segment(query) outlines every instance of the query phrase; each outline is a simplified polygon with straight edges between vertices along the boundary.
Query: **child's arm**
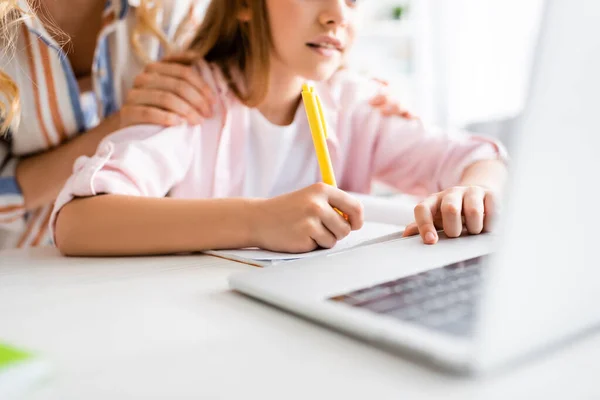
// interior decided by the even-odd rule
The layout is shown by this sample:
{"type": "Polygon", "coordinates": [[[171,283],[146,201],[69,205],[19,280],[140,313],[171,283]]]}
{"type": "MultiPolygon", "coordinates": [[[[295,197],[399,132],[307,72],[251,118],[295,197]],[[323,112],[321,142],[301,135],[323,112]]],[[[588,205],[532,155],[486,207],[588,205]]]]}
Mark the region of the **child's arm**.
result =
{"type": "Polygon", "coordinates": [[[415,207],[415,223],[408,226],[405,232],[405,236],[420,234],[425,243],[434,244],[438,239],[437,230],[443,229],[448,237],[459,237],[465,228],[471,235],[490,230],[496,209],[497,197],[502,191],[506,178],[505,151],[501,144],[483,137],[477,137],[466,132],[425,128],[420,121],[410,121],[397,118],[388,118],[381,121],[373,149],[373,163],[374,175],[406,192],[428,196],[415,207]]]}
{"type": "Polygon", "coordinates": [[[203,200],[111,195],[104,195],[76,199],[64,206],[56,220],[55,235],[57,245],[63,254],[74,256],[100,256],[156,254],[164,254],[232,247],[234,248],[252,246],[252,233],[251,212],[253,201],[249,199],[209,199],[203,200]]]}
{"type": "Polygon", "coordinates": [[[324,184],[316,184],[307,188],[271,199],[249,199],[237,198],[215,199],[183,199],[114,195],[95,196],[73,200],[63,207],[56,221],[55,234],[57,245],[63,254],[74,256],[113,256],[167,254],[231,248],[257,247],[293,253],[310,251],[318,246],[329,248],[353,230],[361,228],[363,221],[362,207],[358,201],[343,191],[324,184]],[[337,207],[349,215],[349,224],[332,207],[337,207]]]}

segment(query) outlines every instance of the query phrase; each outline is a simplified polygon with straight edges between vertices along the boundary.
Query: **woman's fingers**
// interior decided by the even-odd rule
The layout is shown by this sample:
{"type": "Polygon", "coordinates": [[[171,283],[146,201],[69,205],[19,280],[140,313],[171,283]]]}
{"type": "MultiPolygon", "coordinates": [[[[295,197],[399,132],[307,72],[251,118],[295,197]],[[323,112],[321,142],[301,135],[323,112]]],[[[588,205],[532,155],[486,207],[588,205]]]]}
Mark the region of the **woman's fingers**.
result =
{"type": "Polygon", "coordinates": [[[484,204],[485,192],[483,188],[475,186],[473,186],[466,189],[463,200],[463,212],[467,231],[471,234],[479,234],[483,231],[484,225],[484,204]]]}
{"type": "Polygon", "coordinates": [[[180,52],[168,55],[161,60],[164,62],[172,62],[180,64],[188,65],[192,65],[195,61],[199,59],[200,56],[197,51],[190,50],[188,51],[180,52]]]}
{"type": "Polygon", "coordinates": [[[460,236],[463,228],[462,217],[462,213],[463,195],[464,191],[458,188],[454,188],[446,192],[443,196],[440,207],[442,218],[443,229],[446,235],[451,238],[455,238],[460,236]]]}
{"type": "MultiPolygon", "coordinates": [[[[193,108],[195,112],[195,119],[191,119],[189,123],[200,123],[203,116],[206,118],[210,117],[210,105],[203,95],[198,89],[184,81],[176,78],[165,76],[159,76],[152,74],[140,74],[136,80],[134,90],[142,91],[147,90],[158,90],[175,94],[183,100],[187,102],[189,106],[193,108]]],[[[177,110],[168,110],[170,111],[177,112],[177,110]]]]}
{"type": "Polygon", "coordinates": [[[440,205],[441,196],[439,193],[434,195],[430,196],[416,206],[414,211],[415,219],[418,229],[424,243],[429,244],[435,244],[439,240],[434,222],[434,218],[440,205]]]}
{"type": "MultiPolygon", "coordinates": [[[[210,88],[203,80],[198,72],[190,66],[173,63],[158,62],[160,63],[149,64],[146,68],[146,72],[179,79],[184,81],[196,88],[203,96],[209,104],[215,104],[215,97],[210,88]]],[[[209,109],[204,111],[210,115],[204,115],[207,117],[212,117],[212,106],[209,109]]]]}
{"type": "Polygon", "coordinates": [[[176,114],[153,107],[140,105],[127,105],[120,111],[121,120],[120,125],[124,127],[141,124],[148,124],[166,126],[175,126],[183,123],[184,121],[181,117],[176,114]]]}
{"type": "Polygon", "coordinates": [[[381,106],[387,104],[389,101],[386,95],[382,94],[378,94],[370,100],[369,104],[375,107],[381,106]]]}
{"type": "Polygon", "coordinates": [[[388,94],[380,93],[372,98],[369,103],[371,105],[374,107],[379,108],[383,116],[396,116],[401,117],[407,119],[413,119],[414,117],[410,112],[405,109],[396,101],[390,96],[388,94]]]}
{"type": "Polygon", "coordinates": [[[201,123],[201,116],[185,101],[178,96],[170,92],[160,90],[148,89],[133,89],[129,92],[127,100],[128,104],[150,106],[174,113],[175,113],[186,119],[192,120],[196,123],[201,123]]]}

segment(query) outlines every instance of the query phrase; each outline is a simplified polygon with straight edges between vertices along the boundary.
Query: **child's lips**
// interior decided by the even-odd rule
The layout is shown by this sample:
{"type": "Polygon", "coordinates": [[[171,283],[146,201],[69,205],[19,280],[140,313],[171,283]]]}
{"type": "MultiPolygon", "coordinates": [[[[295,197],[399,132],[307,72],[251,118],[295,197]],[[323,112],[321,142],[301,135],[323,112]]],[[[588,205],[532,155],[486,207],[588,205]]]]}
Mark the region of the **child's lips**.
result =
{"type": "Polygon", "coordinates": [[[341,47],[336,45],[332,43],[307,43],[307,47],[309,47],[313,51],[322,56],[327,57],[331,57],[338,53],[341,53],[342,51],[341,47]]]}
{"type": "Polygon", "coordinates": [[[317,47],[329,49],[333,49],[342,52],[343,50],[343,46],[341,41],[335,37],[328,35],[321,35],[311,41],[307,43],[307,46],[312,47],[317,47]]]}
{"type": "Polygon", "coordinates": [[[327,57],[332,57],[336,54],[340,53],[341,52],[337,49],[328,47],[314,46],[308,46],[311,50],[322,56],[327,57]]]}

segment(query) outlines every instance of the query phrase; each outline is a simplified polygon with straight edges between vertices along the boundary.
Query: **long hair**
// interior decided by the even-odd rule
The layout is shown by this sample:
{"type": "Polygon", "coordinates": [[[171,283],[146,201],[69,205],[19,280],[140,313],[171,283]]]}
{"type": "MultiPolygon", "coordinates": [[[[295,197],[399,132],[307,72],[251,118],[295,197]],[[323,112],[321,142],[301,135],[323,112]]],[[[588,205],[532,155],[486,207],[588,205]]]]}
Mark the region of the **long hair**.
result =
{"type": "MultiPolygon", "coordinates": [[[[167,50],[171,50],[171,44],[157,22],[157,16],[162,8],[162,0],[141,0],[135,12],[136,22],[130,37],[131,44],[138,58],[144,62],[148,62],[149,58],[144,52],[140,44],[140,40],[143,35],[149,35],[158,39],[167,50]]],[[[18,0],[0,0],[0,49],[7,54],[14,50],[19,24],[26,19],[34,16],[35,11],[28,13],[18,6],[18,0]]],[[[0,137],[10,128],[17,126],[20,113],[20,102],[19,89],[15,82],[5,73],[1,69],[0,64],[0,137]]],[[[49,25],[50,21],[46,23],[48,31],[61,38],[60,42],[61,46],[68,42],[68,38],[55,26],[49,25]]]]}
{"type": "Polygon", "coordinates": [[[199,57],[218,65],[229,82],[229,86],[238,98],[248,106],[253,107],[259,104],[264,98],[268,90],[270,65],[270,54],[272,43],[267,10],[264,0],[212,0],[207,9],[201,26],[189,45],[189,49],[197,53],[199,57]],[[246,87],[242,88],[231,78],[235,72],[243,73],[246,87]],[[239,14],[247,7],[251,17],[247,22],[239,20],[239,14]]]}
{"type": "MultiPolygon", "coordinates": [[[[13,80],[0,69],[0,136],[7,132],[12,123],[16,121],[20,113],[20,102],[19,89],[13,80]]],[[[17,32],[18,25],[23,19],[27,17],[19,7],[16,0],[0,0],[0,49],[4,52],[8,53],[13,49],[17,32]]]]}

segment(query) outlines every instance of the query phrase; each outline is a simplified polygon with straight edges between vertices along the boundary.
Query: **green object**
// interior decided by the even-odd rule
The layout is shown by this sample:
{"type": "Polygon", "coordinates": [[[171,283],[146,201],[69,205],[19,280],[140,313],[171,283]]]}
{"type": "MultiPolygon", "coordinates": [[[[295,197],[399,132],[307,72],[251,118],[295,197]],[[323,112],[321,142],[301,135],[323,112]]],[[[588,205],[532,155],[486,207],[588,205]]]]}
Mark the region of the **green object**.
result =
{"type": "Polygon", "coordinates": [[[405,7],[399,6],[398,6],[393,9],[393,15],[394,19],[401,19],[401,18],[405,11],[405,7]]]}
{"type": "Polygon", "coordinates": [[[21,398],[50,377],[50,367],[48,363],[37,355],[4,343],[0,343],[0,400],[8,399],[21,398]]]}
{"type": "Polygon", "coordinates": [[[28,360],[32,358],[32,355],[22,350],[17,349],[0,343],[0,370],[10,365],[28,360]]]}

